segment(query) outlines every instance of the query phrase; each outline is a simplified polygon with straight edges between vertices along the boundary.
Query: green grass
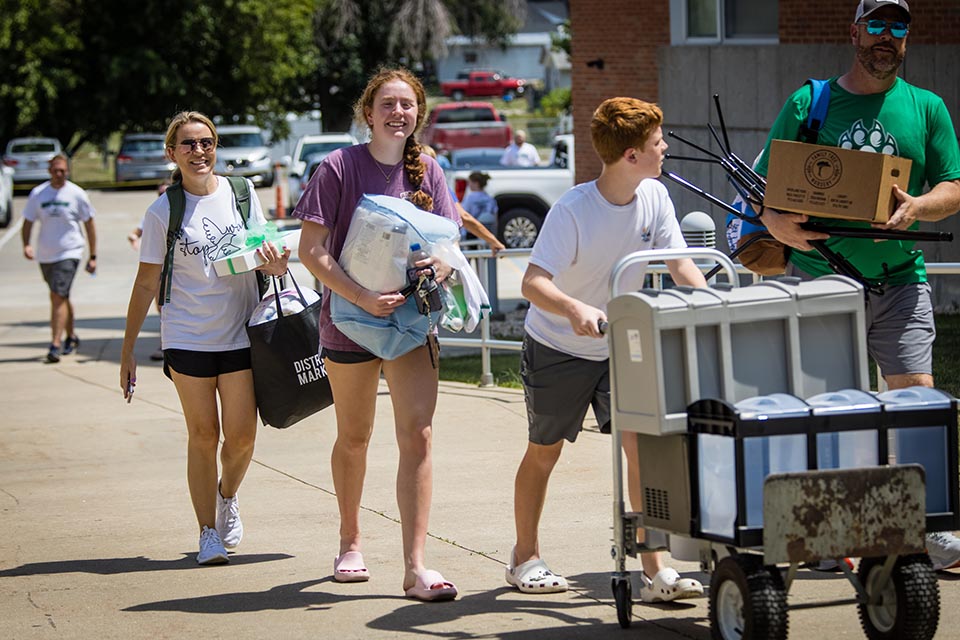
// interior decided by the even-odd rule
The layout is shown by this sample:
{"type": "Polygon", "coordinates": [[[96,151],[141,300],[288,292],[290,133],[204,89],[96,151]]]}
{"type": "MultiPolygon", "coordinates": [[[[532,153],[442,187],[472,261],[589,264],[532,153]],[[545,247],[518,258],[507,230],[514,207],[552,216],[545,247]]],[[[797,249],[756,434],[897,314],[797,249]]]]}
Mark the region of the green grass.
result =
{"type": "MultiPolygon", "coordinates": [[[[937,336],[934,348],[934,380],[937,388],[956,397],[960,397],[960,360],[956,356],[960,351],[960,314],[938,314],[936,318],[937,336]]],[[[439,377],[443,380],[479,384],[481,373],[481,361],[479,355],[442,358],[439,377]]],[[[519,353],[492,355],[491,367],[497,385],[512,388],[521,388],[519,369],[520,357],[519,353]]],[[[872,388],[876,388],[875,367],[871,361],[870,372],[872,388]]]]}
{"type": "MultiPolygon", "coordinates": [[[[482,371],[480,354],[467,356],[445,357],[441,359],[439,375],[441,380],[479,385],[482,371]]],[[[496,386],[518,389],[522,387],[519,373],[520,357],[520,352],[512,352],[507,354],[494,354],[491,358],[491,368],[496,386]]]]}
{"type": "Polygon", "coordinates": [[[960,397],[960,359],[956,358],[960,351],[960,314],[937,314],[936,319],[937,336],[934,345],[934,383],[937,388],[956,397],[960,397]]]}

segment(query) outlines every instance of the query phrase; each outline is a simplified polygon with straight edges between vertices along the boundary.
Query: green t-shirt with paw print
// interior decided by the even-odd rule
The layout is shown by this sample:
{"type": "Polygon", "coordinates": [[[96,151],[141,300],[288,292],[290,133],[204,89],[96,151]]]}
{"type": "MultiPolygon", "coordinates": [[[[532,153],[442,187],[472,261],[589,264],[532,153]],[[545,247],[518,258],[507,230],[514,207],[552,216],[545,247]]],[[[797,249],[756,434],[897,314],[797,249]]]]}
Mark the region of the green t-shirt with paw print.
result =
{"type": "MultiPolygon", "coordinates": [[[[931,92],[911,85],[899,78],[890,89],[883,93],[864,95],[848,93],[831,77],[829,107],[825,123],[819,134],[819,144],[890,154],[911,159],[912,164],[909,184],[905,191],[914,196],[922,195],[925,185],[933,186],[943,181],[960,179],[960,153],[954,128],[943,100],[931,92]]],[[[843,256],[871,281],[895,285],[927,281],[922,252],[909,241],[847,238],[832,238],[827,241],[829,247],[843,256]]],[[[765,148],[757,164],[758,172],[766,176],[770,143],[772,139],[799,140],[801,124],[806,121],[811,101],[810,86],[803,86],[790,96],[773,125],[765,148]]],[[[789,260],[806,273],[817,277],[834,272],[818,252],[804,252],[793,250],[789,260]]],[[[816,217],[817,222],[827,225],[860,226],[869,227],[868,223],[816,217]]]]}

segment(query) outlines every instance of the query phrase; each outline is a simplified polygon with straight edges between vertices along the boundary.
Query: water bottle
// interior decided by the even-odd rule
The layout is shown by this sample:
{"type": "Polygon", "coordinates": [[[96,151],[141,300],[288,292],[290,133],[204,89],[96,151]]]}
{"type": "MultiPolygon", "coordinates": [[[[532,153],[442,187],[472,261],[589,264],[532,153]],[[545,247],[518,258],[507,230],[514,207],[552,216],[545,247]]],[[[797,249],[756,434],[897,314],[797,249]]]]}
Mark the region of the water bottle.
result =
{"type": "Polygon", "coordinates": [[[415,266],[416,262],[429,258],[429,254],[423,249],[419,243],[413,243],[409,245],[410,250],[407,261],[407,276],[408,280],[411,284],[415,284],[418,280],[417,272],[419,268],[415,266]]]}
{"type": "Polygon", "coordinates": [[[442,310],[442,302],[439,287],[431,275],[422,281],[416,272],[423,267],[418,267],[414,264],[431,256],[421,248],[420,243],[412,243],[410,247],[407,264],[407,273],[408,281],[416,287],[415,297],[418,309],[423,315],[442,310]]]}

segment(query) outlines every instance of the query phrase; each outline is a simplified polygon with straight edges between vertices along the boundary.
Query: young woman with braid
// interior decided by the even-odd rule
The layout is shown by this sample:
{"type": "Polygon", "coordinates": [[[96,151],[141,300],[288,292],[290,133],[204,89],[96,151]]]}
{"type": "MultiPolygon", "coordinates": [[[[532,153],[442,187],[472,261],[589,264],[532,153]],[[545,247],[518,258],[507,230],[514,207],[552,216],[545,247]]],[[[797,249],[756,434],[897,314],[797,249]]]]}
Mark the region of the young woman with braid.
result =
{"type": "MultiPolygon", "coordinates": [[[[439,380],[426,345],[394,360],[383,360],[366,351],[339,332],[331,321],[329,296],[324,296],[320,319],[320,339],[334,397],[337,422],[337,437],[330,460],[340,515],[339,553],[334,560],[334,579],[339,582],[368,581],[370,574],[362,558],[359,515],[368,446],[374,423],[376,401],[381,370],[390,389],[399,454],[396,484],[402,531],[404,573],[402,584],[406,596],[422,600],[451,600],[457,596],[457,588],[436,571],[425,569],[424,553],[432,491],[431,431],[439,380]]],[[[367,290],[349,277],[337,264],[355,208],[362,194],[381,194],[408,199],[419,208],[460,222],[437,161],[423,154],[415,136],[427,113],[424,87],[408,70],[384,68],[371,78],[353,111],[357,123],[370,128],[371,142],[334,151],[321,163],[292,214],[303,221],[299,251],[302,262],[324,286],[376,316],[388,316],[405,301],[403,294],[367,290]]],[[[434,267],[438,282],[449,276],[451,267],[430,257],[417,263],[418,268],[434,267]]]]}

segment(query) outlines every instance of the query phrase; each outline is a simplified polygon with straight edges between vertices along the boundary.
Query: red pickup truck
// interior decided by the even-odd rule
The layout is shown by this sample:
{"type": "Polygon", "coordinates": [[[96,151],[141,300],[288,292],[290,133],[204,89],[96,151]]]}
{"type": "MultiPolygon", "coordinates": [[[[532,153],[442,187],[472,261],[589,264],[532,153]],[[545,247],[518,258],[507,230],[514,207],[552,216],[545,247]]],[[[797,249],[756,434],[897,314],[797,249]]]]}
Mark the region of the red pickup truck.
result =
{"type": "Polygon", "coordinates": [[[470,71],[459,73],[456,80],[441,83],[441,89],[444,95],[450,97],[454,100],[460,101],[467,97],[503,97],[509,100],[525,91],[525,83],[523,79],[512,78],[495,71],[470,71]]]}
{"type": "Polygon", "coordinates": [[[436,104],[431,110],[421,138],[422,142],[432,146],[438,153],[456,149],[476,147],[506,147],[512,139],[512,130],[504,117],[488,102],[453,102],[436,104]]]}

